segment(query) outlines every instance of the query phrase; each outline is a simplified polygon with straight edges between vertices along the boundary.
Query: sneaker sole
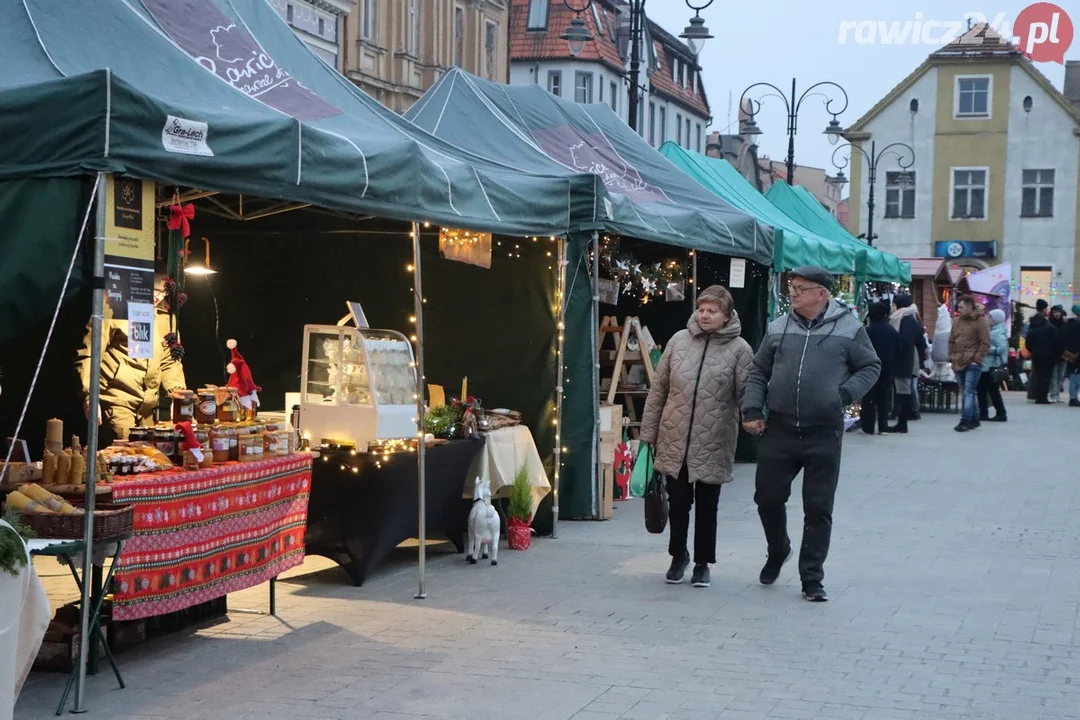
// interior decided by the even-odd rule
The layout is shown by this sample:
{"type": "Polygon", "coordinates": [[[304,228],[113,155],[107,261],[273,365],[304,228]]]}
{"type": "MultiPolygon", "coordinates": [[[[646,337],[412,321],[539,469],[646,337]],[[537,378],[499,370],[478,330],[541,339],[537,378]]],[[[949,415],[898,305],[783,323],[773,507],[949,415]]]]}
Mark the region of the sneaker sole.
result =
{"type": "Polygon", "coordinates": [[[706,588],[711,586],[711,582],[693,582],[691,586],[698,588],[706,588]]]}
{"type": "Polygon", "coordinates": [[[673,584],[671,585],[680,584],[684,581],[684,578],[680,578],[676,580],[665,578],[665,582],[668,584],[673,584]]]}
{"type": "Polygon", "coordinates": [[[829,601],[827,597],[815,596],[810,596],[804,593],[803,594],[803,598],[810,602],[815,602],[820,603],[829,601]]]}

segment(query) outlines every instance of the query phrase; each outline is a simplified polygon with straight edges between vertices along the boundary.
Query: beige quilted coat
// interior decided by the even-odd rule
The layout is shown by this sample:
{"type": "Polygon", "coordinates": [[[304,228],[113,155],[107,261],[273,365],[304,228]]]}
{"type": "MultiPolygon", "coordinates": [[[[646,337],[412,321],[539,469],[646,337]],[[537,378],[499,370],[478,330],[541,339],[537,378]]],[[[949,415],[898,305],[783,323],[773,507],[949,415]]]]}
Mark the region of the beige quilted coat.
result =
{"type": "Polygon", "coordinates": [[[646,402],[640,436],[641,441],[655,446],[654,468],[666,476],[678,477],[685,459],[690,481],[717,484],[731,482],[745,389],[753,358],[752,348],[740,337],[741,325],[736,312],[721,330],[706,334],[698,325],[695,312],[685,329],[673,337],[662,355],[646,402]]]}

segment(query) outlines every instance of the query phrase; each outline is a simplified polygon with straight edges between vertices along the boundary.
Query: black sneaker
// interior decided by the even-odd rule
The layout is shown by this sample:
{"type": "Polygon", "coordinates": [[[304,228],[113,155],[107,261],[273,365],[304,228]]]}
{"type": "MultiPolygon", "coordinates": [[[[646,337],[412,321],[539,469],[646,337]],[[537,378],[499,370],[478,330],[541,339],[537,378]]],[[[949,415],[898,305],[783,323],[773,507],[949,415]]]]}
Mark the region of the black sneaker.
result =
{"type": "Polygon", "coordinates": [[[804,584],[802,592],[804,598],[811,602],[826,602],[828,598],[826,591],[820,583],[804,584]]]}
{"type": "Polygon", "coordinates": [[[1075,400],[1071,399],[1069,402],[1069,407],[1080,407],[1080,400],[1075,400]]]}
{"type": "Polygon", "coordinates": [[[991,418],[990,418],[989,422],[1007,422],[1007,415],[997,415],[991,418]]]}
{"type": "Polygon", "coordinates": [[[689,566],[690,560],[688,556],[684,556],[680,558],[673,558],[671,565],[666,575],[666,582],[670,584],[678,584],[683,581],[687,567],[689,566]]]}
{"type": "Polygon", "coordinates": [[[954,429],[955,431],[960,432],[966,432],[972,430],[971,426],[964,423],[959,423],[954,429]]]}
{"type": "Polygon", "coordinates": [[[707,564],[696,564],[693,571],[692,576],[691,583],[693,587],[703,588],[711,586],[710,570],[707,564]]]}
{"type": "Polygon", "coordinates": [[[782,555],[776,556],[770,554],[760,573],[759,578],[760,583],[764,585],[772,585],[778,578],[782,567],[792,555],[790,547],[782,555]]]}

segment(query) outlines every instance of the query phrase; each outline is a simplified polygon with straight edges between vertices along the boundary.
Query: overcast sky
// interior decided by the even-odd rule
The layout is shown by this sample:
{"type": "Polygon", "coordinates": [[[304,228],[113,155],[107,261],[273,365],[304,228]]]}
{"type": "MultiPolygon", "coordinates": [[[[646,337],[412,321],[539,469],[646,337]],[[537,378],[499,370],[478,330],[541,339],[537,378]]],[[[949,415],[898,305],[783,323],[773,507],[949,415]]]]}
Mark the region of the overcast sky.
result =
{"type": "MultiPolygon", "coordinates": [[[[1010,24],[1029,3],[1004,0],[957,0],[891,0],[887,3],[868,3],[863,0],[830,0],[826,2],[798,2],[794,0],[739,1],[719,0],[701,12],[714,38],[709,40],[701,56],[704,82],[714,118],[711,130],[734,132],[726,128],[735,118],[740,94],[751,84],[765,80],[789,92],[793,74],[801,90],[821,81],[833,81],[844,87],[851,103],[839,119],[844,127],[853,123],[940,46],[922,44],[922,36],[934,41],[949,31],[948,23],[962,23],[966,12],[982,12],[991,23],[1000,12],[1010,24]],[[866,43],[881,22],[920,37],[920,42],[866,43]],[[848,26],[846,43],[838,42],[844,22],[873,21],[873,26],[848,26]],[[931,26],[924,32],[913,32],[920,13],[922,22],[941,21],[945,26],[931,26]]],[[[823,99],[813,97],[804,102],[800,114],[795,156],[797,164],[833,169],[832,147],[821,133],[831,118],[824,110],[823,99]]],[[[767,98],[757,120],[764,134],[758,139],[761,152],[781,161],[787,156],[786,111],[779,99],[767,98]]],[[[683,0],[646,0],[646,15],[672,33],[679,36],[692,13],[683,0]]],[[[1063,86],[1064,66],[1049,62],[1036,65],[1059,90],[1063,86]]],[[[1080,2],[1056,0],[1065,10],[1072,8],[1072,23],[1080,25],[1080,2]]],[[[1080,36],[1065,53],[1065,59],[1080,60],[1080,36]]],[[[690,0],[697,6],[705,0],[690,0]]]]}

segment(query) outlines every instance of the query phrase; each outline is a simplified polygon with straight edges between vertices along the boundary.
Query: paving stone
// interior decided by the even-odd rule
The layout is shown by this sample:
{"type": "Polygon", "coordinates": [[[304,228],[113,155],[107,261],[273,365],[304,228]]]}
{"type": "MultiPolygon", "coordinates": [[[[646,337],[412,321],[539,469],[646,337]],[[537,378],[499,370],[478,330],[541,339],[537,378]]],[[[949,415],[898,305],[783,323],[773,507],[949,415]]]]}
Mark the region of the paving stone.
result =
{"type": "MultiPolygon", "coordinates": [[[[640,500],[618,502],[611,522],[560,522],[558,540],[537,538],[529,552],[508,552],[497,568],[468,566],[456,554],[433,550],[428,560],[427,601],[416,601],[415,550],[399,550],[358,589],[326,559],[310,558],[278,583],[279,618],[232,612],[227,623],[160,639],[118,656],[129,688],[120,691],[107,671],[87,680],[88,719],[393,720],[631,720],[761,720],[810,718],[826,720],[1075,719],[1080,705],[1080,525],[1080,490],[1074,473],[1062,472],[1065,452],[1032,452],[1035,447],[1066,448],[1080,432],[1080,413],[1061,406],[1035,407],[1016,394],[1008,396],[1010,423],[961,435],[951,432],[956,416],[926,414],[907,436],[846,435],[827,576],[831,602],[815,606],[800,599],[796,562],[789,563],[774,587],[756,584],[765,549],[753,499],[753,466],[739,465],[720,502],[718,559],[708,591],[664,584],[667,539],[644,532],[640,500]]],[[[32,673],[15,710],[17,720],[49,720],[66,678],[60,674],[32,673]]],[[[76,596],[69,575],[56,563],[36,562],[55,603],[76,596]]],[[[265,608],[266,586],[230,596],[233,608],[265,608]]],[[[791,535],[797,543],[801,524],[798,485],[788,509],[791,535]]]]}

